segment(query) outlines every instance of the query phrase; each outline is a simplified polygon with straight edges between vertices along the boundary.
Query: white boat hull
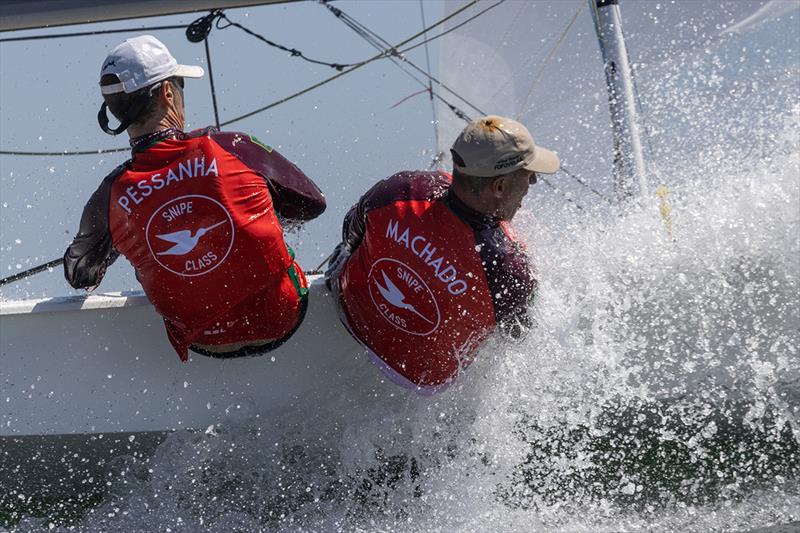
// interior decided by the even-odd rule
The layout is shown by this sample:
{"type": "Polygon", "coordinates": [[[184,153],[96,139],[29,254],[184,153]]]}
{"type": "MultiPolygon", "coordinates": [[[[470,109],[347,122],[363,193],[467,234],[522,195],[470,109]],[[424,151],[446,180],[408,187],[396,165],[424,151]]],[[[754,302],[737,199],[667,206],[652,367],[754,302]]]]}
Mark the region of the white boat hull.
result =
{"type": "Polygon", "coordinates": [[[190,361],[182,364],[167,340],[162,321],[142,293],[3,302],[0,306],[0,337],[3,343],[0,358],[0,437],[18,436],[160,431],[187,428],[204,429],[213,424],[228,407],[245,404],[260,417],[276,416],[304,401],[323,406],[335,397],[374,398],[376,394],[392,396],[399,388],[383,380],[378,369],[368,361],[362,348],[353,340],[340,323],[332,299],[320,278],[312,278],[307,318],[293,337],[279,349],[261,356],[227,360],[214,359],[191,353],[190,361]]]}

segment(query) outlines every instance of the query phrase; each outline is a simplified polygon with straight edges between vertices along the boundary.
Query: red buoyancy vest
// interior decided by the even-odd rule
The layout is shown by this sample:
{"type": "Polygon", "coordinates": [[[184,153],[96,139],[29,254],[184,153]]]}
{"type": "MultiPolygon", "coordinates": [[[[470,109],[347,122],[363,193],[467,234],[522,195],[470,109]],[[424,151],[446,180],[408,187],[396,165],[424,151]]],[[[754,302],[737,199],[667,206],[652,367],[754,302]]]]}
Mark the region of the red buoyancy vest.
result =
{"type": "Polygon", "coordinates": [[[167,139],[137,154],[132,163],[113,183],[109,203],[109,225],[114,247],[131,262],[145,291],[158,313],[164,317],[170,340],[183,361],[188,360],[187,348],[194,342],[213,345],[264,339],[279,339],[297,325],[301,295],[307,291],[305,277],[284,242],[281,226],[275,214],[269,189],[263,178],[207,135],[182,139],[167,139]]]}
{"type": "Polygon", "coordinates": [[[364,239],[349,258],[339,278],[343,311],[354,335],[391,367],[417,385],[436,386],[454,379],[459,371],[470,363],[476,349],[495,328],[496,322],[492,298],[472,228],[457,216],[441,201],[400,199],[369,211],[364,239]]]}

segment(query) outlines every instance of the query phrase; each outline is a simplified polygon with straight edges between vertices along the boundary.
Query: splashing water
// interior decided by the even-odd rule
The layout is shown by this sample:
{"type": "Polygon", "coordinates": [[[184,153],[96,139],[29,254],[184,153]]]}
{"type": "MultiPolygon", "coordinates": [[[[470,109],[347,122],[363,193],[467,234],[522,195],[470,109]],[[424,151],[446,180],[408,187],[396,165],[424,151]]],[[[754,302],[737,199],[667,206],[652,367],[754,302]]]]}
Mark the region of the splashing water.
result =
{"type": "MultiPolygon", "coordinates": [[[[453,389],[434,399],[409,397],[395,407],[369,405],[355,412],[343,402],[316,413],[301,406],[282,421],[266,427],[245,405],[204,433],[179,432],[168,435],[151,458],[119,456],[109,469],[107,495],[75,524],[54,526],[63,531],[256,531],[260,530],[345,531],[561,530],[566,531],[674,530],[689,531],[732,530],[797,520],[800,512],[800,369],[796,359],[800,336],[798,213],[800,194],[796,162],[800,108],[776,131],[773,158],[766,164],[695,169],[702,181],[683,175],[685,185],[673,206],[675,234],[670,240],[654,206],[633,207],[621,217],[535,219],[526,211],[519,222],[535,245],[541,287],[534,309],[537,325],[525,340],[514,344],[494,338],[453,389]]],[[[28,518],[15,528],[21,532],[48,527],[48,520],[28,518]]]]}
{"type": "Polygon", "coordinates": [[[702,48],[661,58],[641,80],[651,126],[651,183],[670,183],[673,231],[670,237],[655,205],[646,200],[617,214],[597,207],[578,213],[571,204],[533,197],[515,222],[531,245],[541,286],[532,310],[536,325],[523,342],[492,339],[454,388],[435,398],[419,398],[397,389],[401,401],[389,406],[345,398],[323,409],[303,406],[268,425],[246,405],[232,406],[229,416],[204,432],[167,434],[152,455],[119,456],[105,470],[96,499],[71,521],[26,517],[13,531],[343,531],[735,531],[800,520],[800,302],[797,295],[800,278],[800,118],[796,64],[773,66],[743,86],[731,72],[743,40],[755,48],[753,35],[736,33],[712,51],[702,48]]]}

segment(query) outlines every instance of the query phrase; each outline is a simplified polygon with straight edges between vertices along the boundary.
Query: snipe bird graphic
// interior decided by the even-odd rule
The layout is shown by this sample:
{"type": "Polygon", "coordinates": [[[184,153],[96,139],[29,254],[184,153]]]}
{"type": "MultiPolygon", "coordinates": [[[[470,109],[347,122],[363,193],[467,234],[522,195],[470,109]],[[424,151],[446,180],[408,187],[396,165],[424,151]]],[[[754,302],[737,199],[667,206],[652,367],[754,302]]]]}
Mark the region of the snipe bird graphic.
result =
{"type": "Polygon", "coordinates": [[[197,246],[199,239],[213,229],[227,222],[223,220],[208,227],[198,229],[193,236],[191,230],[182,230],[166,234],[156,235],[157,238],[176,244],[169,249],[165,251],[157,253],[158,256],[167,255],[184,255],[190,252],[197,246]]]}
{"type": "Polygon", "coordinates": [[[405,297],[398,287],[388,278],[385,272],[381,271],[386,287],[384,287],[377,283],[376,284],[380,292],[387,301],[394,306],[399,308],[408,310],[415,314],[427,322],[433,325],[433,322],[427,318],[414,308],[414,306],[404,301],[405,297]]]}

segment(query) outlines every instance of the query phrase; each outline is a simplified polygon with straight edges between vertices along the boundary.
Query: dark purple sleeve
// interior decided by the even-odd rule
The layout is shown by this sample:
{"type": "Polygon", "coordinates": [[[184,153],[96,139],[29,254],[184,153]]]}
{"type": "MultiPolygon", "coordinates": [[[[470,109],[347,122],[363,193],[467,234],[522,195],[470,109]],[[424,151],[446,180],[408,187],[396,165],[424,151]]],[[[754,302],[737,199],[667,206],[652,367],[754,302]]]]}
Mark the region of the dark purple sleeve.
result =
{"type": "Polygon", "coordinates": [[[443,174],[439,172],[417,171],[402,171],[378,182],[364,194],[345,216],[342,231],[342,239],[350,252],[354,251],[363,239],[366,229],[367,216],[370,211],[390,204],[396,201],[432,199],[443,195],[449,187],[449,179],[443,174]]]}
{"type": "Polygon", "coordinates": [[[295,165],[272,148],[260,142],[256,138],[243,133],[233,132],[213,132],[210,137],[218,144],[264,178],[270,190],[276,213],[286,219],[305,221],[316,218],[326,210],[326,202],[324,196],[316,184],[295,165]]]}
{"type": "Polygon", "coordinates": [[[119,254],[113,247],[111,234],[108,223],[108,210],[111,187],[115,178],[124,170],[124,166],[120,166],[107,176],[85,205],[77,234],[63,256],[64,275],[67,281],[73,288],[89,288],[98,286],[105,273],[107,267],[115,261],[119,254]]]}

